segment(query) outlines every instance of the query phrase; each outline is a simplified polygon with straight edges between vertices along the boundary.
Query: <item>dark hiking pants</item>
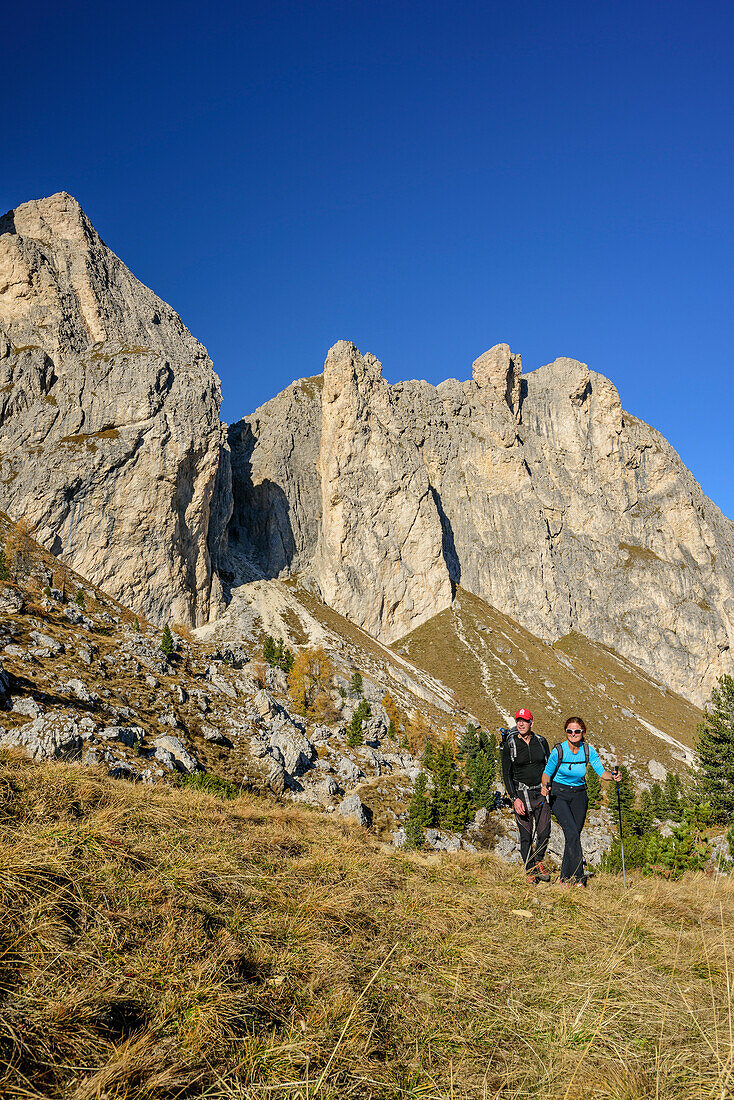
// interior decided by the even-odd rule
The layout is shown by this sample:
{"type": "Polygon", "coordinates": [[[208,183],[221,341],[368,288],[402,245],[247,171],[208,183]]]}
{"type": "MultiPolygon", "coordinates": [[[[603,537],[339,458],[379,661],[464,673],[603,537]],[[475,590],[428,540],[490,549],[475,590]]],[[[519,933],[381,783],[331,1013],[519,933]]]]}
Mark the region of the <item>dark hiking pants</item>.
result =
{"type": "MultiPolygon", "coordinates": [[[[540,796],[540,788],[528,792],[528,799],[530,803],[531,813],[522,816],[514,812],[519,832],[521,857],[528,873],[532,873],[545,855],[551,831],[551,813],[548,800],[540,796]],[[533,828],[535,828],[535,843],[531,846],[533,828]]],[[[518,797],[525,801],[521,792],[518,797]]]]}
{"type": "Polygon", "coordinates": [[[584,877],[584,867],[581,834],[585,821],[588,805],[588,796],[586,787],[573,787],[554,782],[552,789],[552,809],[564,833],[565,844],[560,871],[561,880],[572,880],[581,881],[584,877]]]}

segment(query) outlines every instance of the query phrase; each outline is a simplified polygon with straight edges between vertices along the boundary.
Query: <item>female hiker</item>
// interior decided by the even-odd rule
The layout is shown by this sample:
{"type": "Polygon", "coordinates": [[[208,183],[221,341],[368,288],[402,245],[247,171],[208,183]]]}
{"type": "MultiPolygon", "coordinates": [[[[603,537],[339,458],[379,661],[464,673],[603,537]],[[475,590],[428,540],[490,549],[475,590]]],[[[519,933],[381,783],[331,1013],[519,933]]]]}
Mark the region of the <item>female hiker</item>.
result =
{"type": "Polygon", "coordinates": [[[571,716],[565,722],[566,741],[555,746],[549,757],[542,779],[541,792],[545,797],[550,796],[552,787],[551,807],[564,833],[565,843],[560,872],[561,885],[587,886],[580,835],[584,825],[588,806],[588,797],[586,787],[586,773],[589,763],[601,779],[619,782],[622,777],[620,771],[610,772],[605,769],[595,749],[585,741],[586,725],[581,717],[571,716]]]}

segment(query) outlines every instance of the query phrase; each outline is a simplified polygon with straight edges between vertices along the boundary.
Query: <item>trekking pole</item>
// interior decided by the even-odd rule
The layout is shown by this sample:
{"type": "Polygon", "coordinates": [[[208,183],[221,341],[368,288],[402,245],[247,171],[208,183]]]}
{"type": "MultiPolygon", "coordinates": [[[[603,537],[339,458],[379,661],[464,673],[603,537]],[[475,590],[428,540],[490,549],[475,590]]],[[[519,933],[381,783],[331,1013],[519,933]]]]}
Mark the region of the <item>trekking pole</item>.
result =
{"type": "Polygon", "coordinates": [[[620,790],[620,784],[617,780],[616,784],[618,808],[620,835],[621,852],[623,875],[624,887],[626,890],[626,875],[625,858],[623,834],[622,812],[620,790]]]}

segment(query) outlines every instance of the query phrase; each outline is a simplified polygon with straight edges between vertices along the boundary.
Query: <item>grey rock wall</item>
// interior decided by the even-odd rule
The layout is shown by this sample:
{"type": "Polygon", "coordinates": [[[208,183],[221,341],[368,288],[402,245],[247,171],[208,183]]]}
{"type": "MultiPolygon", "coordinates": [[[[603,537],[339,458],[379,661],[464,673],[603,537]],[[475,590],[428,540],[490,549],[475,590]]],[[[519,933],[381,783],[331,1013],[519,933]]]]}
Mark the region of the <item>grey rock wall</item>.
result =
{"type": "Polygon", "coordinates": [[[308,571],[328,604],[382,640],[392,642],[449,604],[456,584],[468,589],[549,642],[575,630],[609,646],[696,703],[704,701],[717,674],[734,671],[734,525],[709,501],[669,444],[653,429],[623,411],[614,384],[576,361],[562,358],[522,378],[520,358],[499,344],[475,361],[471,381],[447,380],[436,387],[421,381],[386,384],[378,360],[341,341],[328,353],[321,387],[314,378],[289,388],[247,420],[247,463],[235,464],[235,507],[232,530],[266,577],[308,571]],[[259,511],[249,508],[253,498],[267,502],[259,511]]]}
{"type": "Polygon", "coordinates": [[[219,421],[220,386],[204,347],[192,337],[177,314],[141,283],[103,243],[74,198],[64,193],[20,206],[0,219],[0,507],[16,519],[26,518],[36,538],[96,584],[155,621],[204,622],[221,604],[217,583],[212,597],[212,571],[208,540],[212,534],[215,553],[220,552],[231,508],[231,495],[219,493],[213,525],[212,506],[222,450],[226,447],[219,421]]]}

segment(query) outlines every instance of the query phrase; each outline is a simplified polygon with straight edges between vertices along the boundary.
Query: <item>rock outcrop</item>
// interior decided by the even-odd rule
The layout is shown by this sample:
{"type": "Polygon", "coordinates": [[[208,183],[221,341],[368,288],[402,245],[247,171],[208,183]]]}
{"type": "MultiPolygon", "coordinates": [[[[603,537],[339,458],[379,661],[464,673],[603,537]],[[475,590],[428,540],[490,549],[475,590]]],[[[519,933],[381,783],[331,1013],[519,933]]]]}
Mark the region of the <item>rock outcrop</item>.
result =
{"type": "MultiPolygon", "coordinates": [[[[226,485],[227,463],[221,464],[220,387],[205,349],[192,337],[177,314],[141,283],[104,244],[74,198],[64,193],[24,204],[0,219],[0,507],[16,519],[23,517],[38,540],[107,591],[155,621],[204,622],[212,609],[212,551],[216,556],[232,508],[226,485]],[[220,465],[225,493],[215,492],[220,465]]],[[[214,578],[214,610],[218,609],[219,583],[214,578]]]]}
{"type": "Polygon", "coordinates": [[[323,376],[296,383],[231,430],[235,485],[232,537],[265,577],[309,572],[327,603],[383,641],[394,641],[449,604],[453,587],[460,584],[549,642],[576,631],[611,647],[689,699],[703,702],[716,676],[734,668],[734,525],[709,501],[669,444],[653,429],[623,411],[614,384],[577,361],[562,358],[522,378],[520,358],[501,343],[475,361],[470,381],[385,383],[378,360],[341,341],[328,353],[323,376]],[[243,503],[259,500],[254,516],[243,503]],[[247,462],[237,461],[246,439],[247,462]]]}

